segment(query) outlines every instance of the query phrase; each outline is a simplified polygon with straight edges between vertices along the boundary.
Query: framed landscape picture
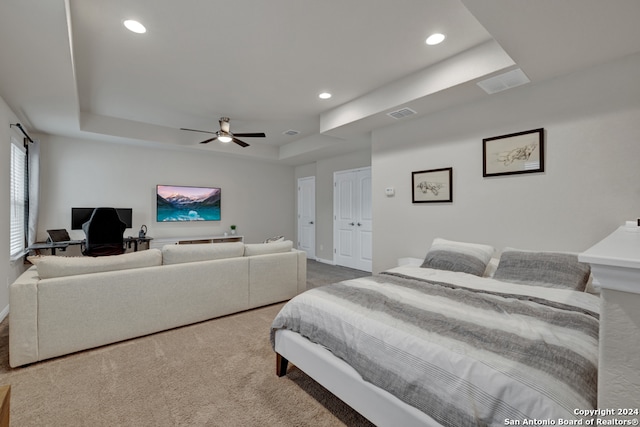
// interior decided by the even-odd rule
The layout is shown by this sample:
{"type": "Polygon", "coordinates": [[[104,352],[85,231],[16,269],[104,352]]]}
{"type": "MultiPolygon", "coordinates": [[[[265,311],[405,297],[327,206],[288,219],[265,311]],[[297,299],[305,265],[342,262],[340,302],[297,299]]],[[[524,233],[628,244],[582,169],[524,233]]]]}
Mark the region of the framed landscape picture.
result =
{"type": "Polygon", "coordinates": [[[412,203],[452,202],[452,167],[412,172],[412,203]]]}
{"type": "Polygon", "coordinates": [[[540,172],[544,172],[544,129],[541,128],[532,130],[489,138],[483,139],[483,177],[540,172]]]}
{"type": "Polygon", "coordinates": [[[204,221],[220,221],[221,217],[221,189],[217,187],[201,187],[166,185],[156,185],[156,191],[157,215],[156,222],[181,222],[204,221]]]}

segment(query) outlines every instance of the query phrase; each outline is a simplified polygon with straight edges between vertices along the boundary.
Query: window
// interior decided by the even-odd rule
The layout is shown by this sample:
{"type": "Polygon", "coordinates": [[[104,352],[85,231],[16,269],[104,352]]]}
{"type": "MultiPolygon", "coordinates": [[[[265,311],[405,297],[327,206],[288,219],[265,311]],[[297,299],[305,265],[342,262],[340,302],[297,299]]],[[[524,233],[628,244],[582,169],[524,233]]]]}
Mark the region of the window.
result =
{"type": "Polygon", "coordinates": [[[25,251],[25,235],[27,207],[27,168],[26,164],[27,158],[26,151],[15,138],[12,138],[11,151],[10,206],[11,211],[10,218],[10,256],[12,261],[18,259],[24,255],[25,251]]]}

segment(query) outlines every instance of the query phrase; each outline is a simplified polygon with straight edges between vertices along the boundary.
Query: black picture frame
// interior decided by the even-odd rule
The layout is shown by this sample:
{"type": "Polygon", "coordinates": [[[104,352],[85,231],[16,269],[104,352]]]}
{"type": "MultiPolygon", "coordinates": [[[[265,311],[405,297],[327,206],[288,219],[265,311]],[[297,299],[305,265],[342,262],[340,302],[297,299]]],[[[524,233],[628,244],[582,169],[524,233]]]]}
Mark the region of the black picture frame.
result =
{"type": "Polygon", "coordinates": [[[544,128],[530,130],[483,139],[483,177],[545,172],[544,157],[544,128]]]}
{"type": "Polygon", "coordinates": [[[412,203],[434,203],[453,202],[453,167],[416,171],[412,172],[412,203]]]}

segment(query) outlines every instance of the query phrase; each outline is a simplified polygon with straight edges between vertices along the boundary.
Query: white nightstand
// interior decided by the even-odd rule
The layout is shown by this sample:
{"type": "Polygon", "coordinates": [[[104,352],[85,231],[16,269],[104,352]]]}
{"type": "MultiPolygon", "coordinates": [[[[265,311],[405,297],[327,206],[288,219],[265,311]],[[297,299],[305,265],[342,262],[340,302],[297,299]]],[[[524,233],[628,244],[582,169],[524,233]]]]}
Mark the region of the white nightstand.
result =
{"type": "Polygon", "coordinates": [[[599,346],[600,346],[598,376],[598,408],[625,408],[638,407],[638,395],[640,395],[640,360],[637,356],[640,348],[640,317],[638,310],[640,303],[640,228],[631,224],[620,227],[595,245],[579,255],[579,260],[590,264],[594,280],[598,281],[601,291],[599,346]]]}

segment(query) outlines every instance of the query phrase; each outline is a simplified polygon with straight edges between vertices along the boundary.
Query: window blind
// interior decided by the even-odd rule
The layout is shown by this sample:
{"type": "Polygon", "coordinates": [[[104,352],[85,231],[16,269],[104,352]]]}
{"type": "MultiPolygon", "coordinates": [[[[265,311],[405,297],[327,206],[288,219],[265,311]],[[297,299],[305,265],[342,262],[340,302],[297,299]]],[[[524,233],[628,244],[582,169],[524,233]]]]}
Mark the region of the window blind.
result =
{"type": "Polygon", "coordinates": [[[10,216],[10,257],[12,261],[18,259],[24,255],[25,251],[26,200],[27,169],[26,166],[26,150],[20,145],[18,141],[12,138],[11,151],[10,204],[11,215],[10,216]]]}

